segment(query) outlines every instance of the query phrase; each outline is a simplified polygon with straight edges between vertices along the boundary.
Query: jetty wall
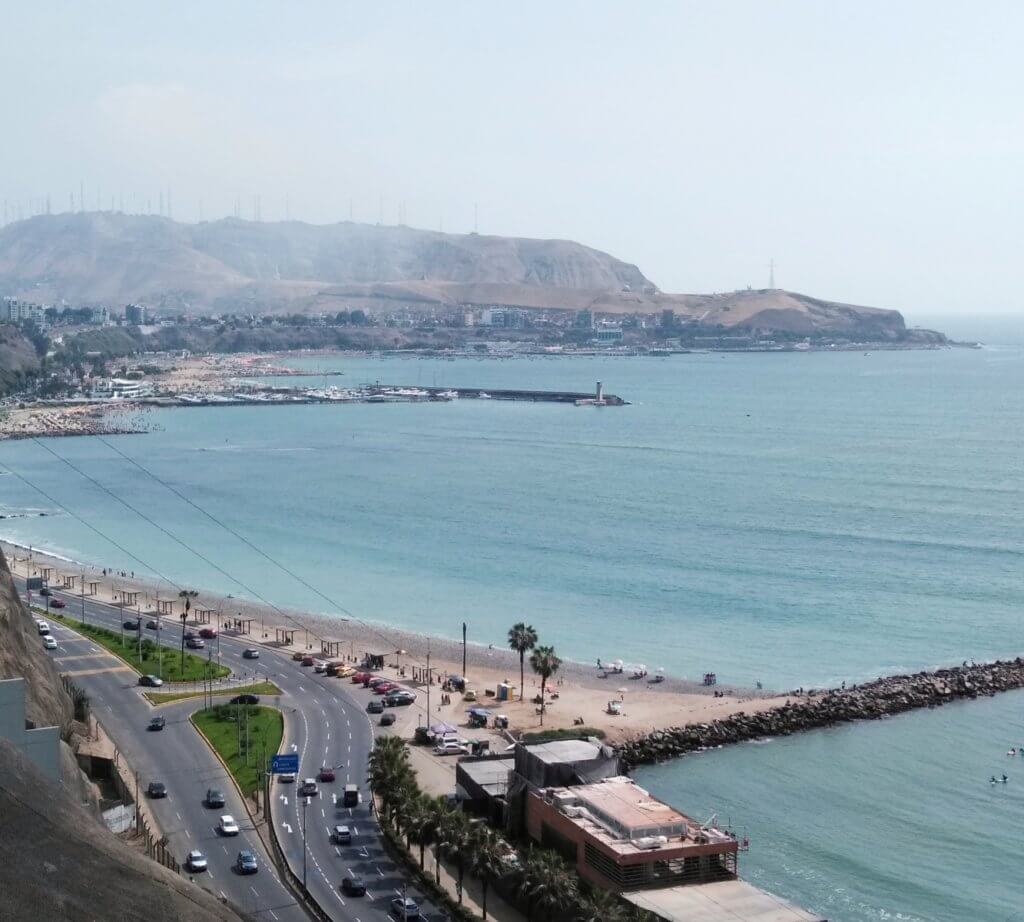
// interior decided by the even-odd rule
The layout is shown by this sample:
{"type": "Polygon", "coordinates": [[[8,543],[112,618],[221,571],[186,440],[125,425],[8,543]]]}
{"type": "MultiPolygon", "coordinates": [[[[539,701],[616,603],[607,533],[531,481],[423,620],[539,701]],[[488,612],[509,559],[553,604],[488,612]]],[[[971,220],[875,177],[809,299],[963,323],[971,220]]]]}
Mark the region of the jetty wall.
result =
{"type": "Polygon", "coordinates": [[[761,738],[786,735],[858,720],[877,719],[921,708],[940,706],[952,701],[977,698],[1024,687],[1024,659],[1019,657],[1010,661],[999,661],[882,678],[856,686],[802,694],[778,707],[754,715],[741,712],[721,720],[654,731],[621,744],[618,751],[628,766],[647,764],[706,749],[761,738]]]}

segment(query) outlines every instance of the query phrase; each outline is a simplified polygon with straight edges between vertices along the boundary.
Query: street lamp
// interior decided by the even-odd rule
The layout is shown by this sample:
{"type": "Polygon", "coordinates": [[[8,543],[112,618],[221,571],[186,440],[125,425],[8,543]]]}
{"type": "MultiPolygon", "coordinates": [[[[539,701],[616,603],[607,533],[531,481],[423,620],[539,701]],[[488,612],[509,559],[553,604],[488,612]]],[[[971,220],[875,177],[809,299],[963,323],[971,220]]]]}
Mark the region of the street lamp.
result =
{"type": "Polygon", "coordinates": [[[309,804],[310,797],[303,797],[303,824],[302,828],[303,846],[303,885],[304,891],[307,887],[307,855],[306,832],[306,810],[309,804]]]}

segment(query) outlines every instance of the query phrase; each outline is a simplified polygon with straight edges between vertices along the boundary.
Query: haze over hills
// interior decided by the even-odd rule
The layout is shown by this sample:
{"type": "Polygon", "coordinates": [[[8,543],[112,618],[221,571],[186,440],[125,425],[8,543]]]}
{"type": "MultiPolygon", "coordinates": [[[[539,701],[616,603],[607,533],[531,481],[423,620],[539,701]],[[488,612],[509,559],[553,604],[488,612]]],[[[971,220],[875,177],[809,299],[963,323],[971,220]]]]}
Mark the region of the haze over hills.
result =
{"type": "Polygon", "coordinates": [[[665,294],[635,266],[573,241],[449,234],[406,227],[342,223],[318,226],[299,222],[256,223],[232,218],[189,225],[158,216],[95,212],[38,216],[0,228],[0,293],[43,303],[119,305],[135,301],[165,312],[184,310],[257,313],[334,311],[358,307],[370,312],[467,306],[509,306],[545,310],[590,310],[612,314],[657,314],[667,309],[710,326],[779,330],[797,334],[833,333],[875,340],[901,340],[908,335],[900,312],[831,302],[777,289],[709,294],[665,294]]]}

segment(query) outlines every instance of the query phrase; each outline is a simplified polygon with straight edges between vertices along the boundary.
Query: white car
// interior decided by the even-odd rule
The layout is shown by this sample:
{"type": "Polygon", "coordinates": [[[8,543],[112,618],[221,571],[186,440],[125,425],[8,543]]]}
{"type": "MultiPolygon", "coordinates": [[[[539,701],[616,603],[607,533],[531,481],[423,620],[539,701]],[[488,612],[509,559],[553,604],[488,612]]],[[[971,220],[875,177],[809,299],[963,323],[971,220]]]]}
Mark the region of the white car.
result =
{"type": "Polygon", "coordinates": [[[219,828],[220,833],[225,836],[234,836],[239,834],[239,826],[231,815],[224,815],[220,817],[219,828]]]}
{"type": "Polygon", "coordinates": [[[49,635],[50,631],[50,628],[48,624],[45,620],[41,620],[36,623],[39,635],[49,635]]]}
{"type": "Polygon", "coordinates": [[[49,635],[44,635],[44,649],[50,650],[57,649],[58,644],[56,640],[53,636],[49,635]]]}
{"type": "Polygon", "coordinates": [[[447,755],[468,754],[468,747],[455,740],[446,740],[434,747],[434,753],[440,755],[447,755]]]}
{"type": "Polygon", "coordinates": [[[351,831],[349,827],[345,825],[335,825],[331,838],[337,844],[342,844],[346,845],[351,843],[351,831]]]}
{"type": "Polygon", "coordinates": [[[296,780],[296,774],[292,772],[283,772],[278,774],[278,783],[294,783],[296,780]]]}
{"type": "Polygon", "coordinates": [[[202,871],[207,869],[207,860],[201,851],[195,850],[189,852],[185,864],[189,871],[202,871]]]}

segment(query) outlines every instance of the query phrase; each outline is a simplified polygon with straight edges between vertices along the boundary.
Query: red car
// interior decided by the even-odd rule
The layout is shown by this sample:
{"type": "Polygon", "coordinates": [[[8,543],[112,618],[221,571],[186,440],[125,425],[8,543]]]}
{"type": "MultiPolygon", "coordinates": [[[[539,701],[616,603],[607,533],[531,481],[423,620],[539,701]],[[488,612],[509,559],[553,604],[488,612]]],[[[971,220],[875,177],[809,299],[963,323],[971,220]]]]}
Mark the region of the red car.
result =
{"type": "Polygon", "coordinates": [[[376,685],[373,689],[375,694],[382,695],[390,691],[399,687],[396,683],[386,681],[376,685]]]}
{"type": "Polygon", "coordinates": [[[207,639],[212,639],[216,638],[217,634],[216,629],[205,627],[199,630],[199,637],[207,639]]]}
{"type": "Polygon", "coordinates": [[[389,681],[385,677],[377,676],[371,676],[364,684],[368,687],[374,688],[381,684],[389,681]]]}
{"type": "Polygon", "coordinates": [[[321,782],[334,782],[336,779],[335,771],[331,768],[324,765],[320,770],[318,776],[318,780],[321,782]]]}
{"type": "Polygon", "coordinates": [[[59,599],[52,599],[50,602],[50,607],[56,609],[63,609],[65,606],[65,602],[59,599]]]}
{"type": "Polygon", "coordinates": [[[301,666],[306,667],[310,667],[314,665],[314,658],[310,656],[302,657],[301,666]]]}
{"type": "Polygon", "coordinates": [[[371,676],[370,674],[362,672],[356,672],[351,678],[352,684],[363,684],[368,681],[371,676]]]}

